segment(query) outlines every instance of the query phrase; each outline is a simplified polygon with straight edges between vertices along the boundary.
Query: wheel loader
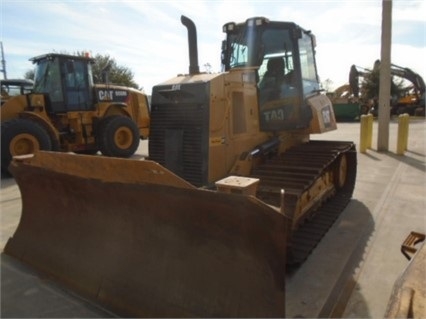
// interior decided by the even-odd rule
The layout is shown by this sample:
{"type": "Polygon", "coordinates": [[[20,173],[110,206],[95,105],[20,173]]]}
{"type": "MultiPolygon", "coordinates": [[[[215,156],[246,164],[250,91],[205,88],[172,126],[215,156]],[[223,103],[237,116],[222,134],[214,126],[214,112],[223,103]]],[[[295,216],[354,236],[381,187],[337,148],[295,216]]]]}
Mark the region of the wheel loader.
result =
{"type": "Polygon", "coordinates": [[[294,23],[271,21],[262,17],[251,18],[241,23],[226,23],[223,28],[226,37],[222,44],[223,73],[203,73],[199,71],[196,28],[192,20],[182,15],[181,20],[188,30],[189,73],[176,76],[154,87],[152,94],[150,134],[148,143],[149,157],[143,160],[113,158],[40,151],[28,156],[15,157],[10,166],[22,194],[23,210],[19,226],[4,248],[6,252],[122,316],[153,317],[285,317],[285,277],[288,266],[300,265],[309,255],[351,199],[356,177],[356,150],[353,142],[312,140],[309,136],[337,129],[331,101],[321,93],[315,61],[315,36],[294,23]]]}
{"type": "Polygon", "coordinates": [[[147,138],[149,133],[149,110],[147,96],[136,89],[105,84],[94,84],[92,73],[92,64],[96,61],[88,56],[75,56],[53,53],[33,57],[31,61],[35,64],[35,79],[32,92],[8,99],[1,107],[1,164],[2,172],[7,172],[7,168],[13,156],[33,153],[39,150],[71,152],[93,154],[99,151],[104,155],[108,156],[129,157],[134,154],[138,147],[140,138],[147,138]]]}
{"type": "Polygon", "coordinates": [[[1,87],[1,105],[2,105],[9,99],[14,96],[19,95],[25,94],[31,92],[33,86],[33,82],[32,80],[22,79],[4,79],[0,81],[1,87]]]}

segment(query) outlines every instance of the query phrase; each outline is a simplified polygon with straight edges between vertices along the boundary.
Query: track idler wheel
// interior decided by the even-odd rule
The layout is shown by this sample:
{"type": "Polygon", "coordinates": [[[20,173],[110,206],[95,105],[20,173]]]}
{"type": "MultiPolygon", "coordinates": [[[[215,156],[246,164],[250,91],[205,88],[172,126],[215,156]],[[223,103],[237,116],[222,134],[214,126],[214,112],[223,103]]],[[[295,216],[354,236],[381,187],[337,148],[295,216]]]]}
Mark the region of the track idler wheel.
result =
{"type": "Polygon", "coordinates": [[[347,158],[345,154],[342,154],[340,157],[336,171],[335,184],[338,189],[343,188],[345,185],[347,180],[348,170],[348,165],[347,158]]]}

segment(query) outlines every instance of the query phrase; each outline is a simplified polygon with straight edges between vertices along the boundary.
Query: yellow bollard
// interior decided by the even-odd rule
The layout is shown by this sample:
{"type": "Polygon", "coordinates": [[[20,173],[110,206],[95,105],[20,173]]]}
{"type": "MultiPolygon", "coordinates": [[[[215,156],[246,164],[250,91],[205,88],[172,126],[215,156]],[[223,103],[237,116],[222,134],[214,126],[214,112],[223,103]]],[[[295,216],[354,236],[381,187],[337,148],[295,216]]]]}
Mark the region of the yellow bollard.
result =
{"type": "Polygon", "coordinates": [[[408,144],[409,128],[409,121],[410,117],[409,114],[405,114],[405,127],[404,144],[404,150],[408,150],[408,144]]]}
{"type": "Polygon", "coordinates": [[[360,122],[360,152],[362,153],[366,153],[367,148],[367,144],[368,126],[368,116],[366,115],[361,115],[360,122]]]}
{"type": "Polygon", "coordinates": [[[397,145],[397,149],[396,151],[397,155],[404,155],[405,150],[407,150],[408,146],[408,141],[409,115],[407,114],[400,114],[398,118],[398,128],[397,145]]]}
{"type": "Polygon", "coordinates": [[[367,134],[367,138],[366,146],[369,150],[370,149],[372,148],[372,144],[373,126],[373,114],[369,113],[368,115],[367,113],[367,128],[368,126],[367,134]]]}

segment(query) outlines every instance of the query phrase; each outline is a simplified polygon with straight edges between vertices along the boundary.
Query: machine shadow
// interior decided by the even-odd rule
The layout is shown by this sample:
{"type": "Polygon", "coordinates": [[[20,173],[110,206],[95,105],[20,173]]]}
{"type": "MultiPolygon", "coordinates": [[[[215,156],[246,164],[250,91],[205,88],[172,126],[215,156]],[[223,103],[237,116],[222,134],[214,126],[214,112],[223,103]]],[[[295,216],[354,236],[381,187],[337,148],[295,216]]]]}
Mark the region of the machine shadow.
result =
{"type": "MultiPolygon", "coordinates": [[[[355,290],[357,283],[357,273],[369,248],[368,244],[374,232],[375,223],[369,208],[363,203],[353,198],[339,217],[334,223],[305,262],[297,268],[289,268],[286,272],[286,315],[292,317],[308,317],[331,318],[342,316],[349,301],[355,290]],[[317,309],[307,306],[302,306],[307,299],[319,305],[317,309]]],[[[368,306],[358,291],[357,297],[357,307],[363,310],[362,314],[368,316],[368,306]]]]}

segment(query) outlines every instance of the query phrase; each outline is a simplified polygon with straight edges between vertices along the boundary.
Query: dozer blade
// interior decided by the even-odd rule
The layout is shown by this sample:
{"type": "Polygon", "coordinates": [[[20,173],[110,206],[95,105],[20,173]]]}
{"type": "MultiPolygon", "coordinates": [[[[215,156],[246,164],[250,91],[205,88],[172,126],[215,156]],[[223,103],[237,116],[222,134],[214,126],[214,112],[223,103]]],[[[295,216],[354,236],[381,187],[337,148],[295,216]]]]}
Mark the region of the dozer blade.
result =
{"type": "Polygon", "coordinates": [[[4,251],[83,295],[92,299],[120,316],[145,317],[285,317],[286,220],[284,216],[254,197],[235,194],[228,194],[195,188],[155,162],[60,153],[38,152],[33,157],[15,158],[9,167],[20,188],[22,199],[22,213],[19,225],[13,237],[8,240],[4,251]]]}

